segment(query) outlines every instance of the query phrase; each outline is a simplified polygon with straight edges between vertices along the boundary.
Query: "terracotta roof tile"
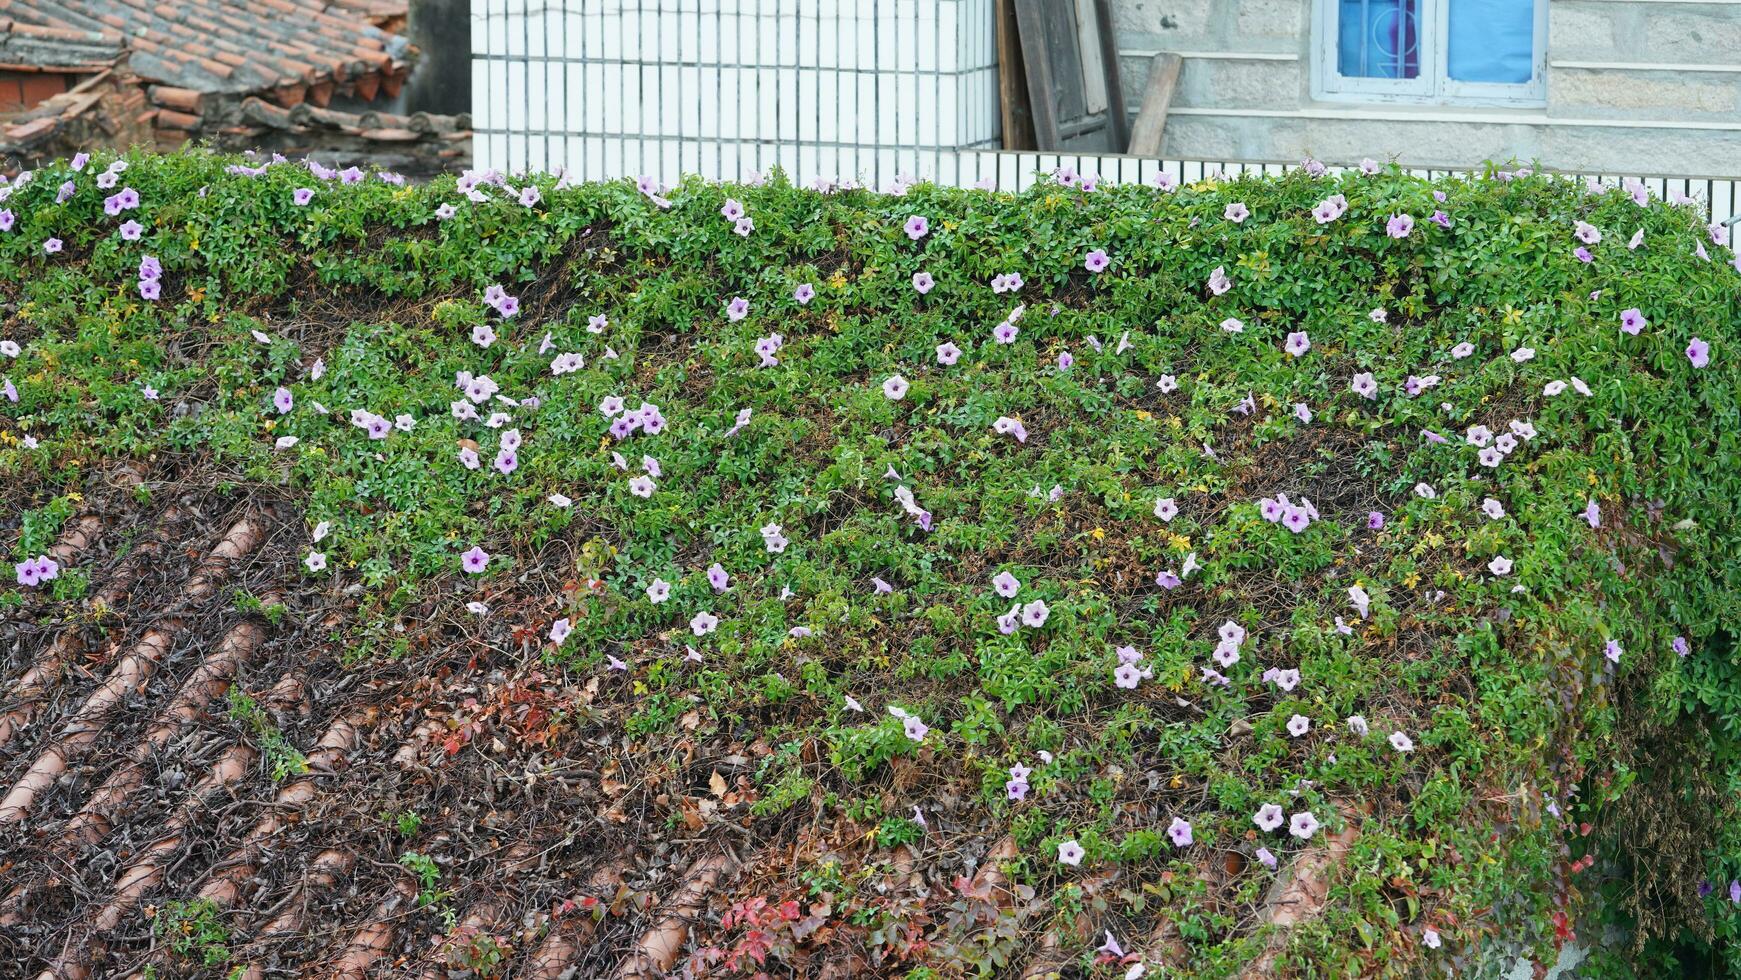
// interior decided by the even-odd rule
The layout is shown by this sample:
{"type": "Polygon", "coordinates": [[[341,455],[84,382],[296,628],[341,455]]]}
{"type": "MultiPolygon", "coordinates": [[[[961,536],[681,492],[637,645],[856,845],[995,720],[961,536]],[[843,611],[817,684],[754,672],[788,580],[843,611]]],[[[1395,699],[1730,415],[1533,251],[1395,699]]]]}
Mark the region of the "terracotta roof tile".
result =
{"type": "MultiPolygon", "coordinates": [[[[148,83],[202,93],[266,92],[289,85],[312,85],[330,92],[335,81],[349,87],[372,73],[396,74],[413,53],[405,39],[381,30],[376,24],[404,19],[408,0],[0,0],[0,61],[56,67],[113,63],[126,50],[134,52],[130,67],[148,83]]],[[[373,77],[360,88],[375,90],[382,79],[373,77]]]]}

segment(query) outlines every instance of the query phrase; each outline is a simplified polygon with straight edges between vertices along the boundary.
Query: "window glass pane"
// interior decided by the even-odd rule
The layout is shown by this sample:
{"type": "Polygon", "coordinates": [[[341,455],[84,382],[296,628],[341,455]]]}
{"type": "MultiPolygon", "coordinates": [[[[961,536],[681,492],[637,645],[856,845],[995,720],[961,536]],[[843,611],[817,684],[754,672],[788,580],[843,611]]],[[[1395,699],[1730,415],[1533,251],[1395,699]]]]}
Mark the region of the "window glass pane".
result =
{"type": "Polygon", "coordinates": [[[1345,77],[1412,79],[1418,77],[1420,70],[1418,0],[1338,0],[1338,72],[1345,77]]]}
{"type": "Polygon", "coordinates": [[[1449,24],[1447,73],[1450,78],[1461,81],[1525,84],[1533,77],[1535,0],[1449,0],[1448,18],[1449,24]]]}

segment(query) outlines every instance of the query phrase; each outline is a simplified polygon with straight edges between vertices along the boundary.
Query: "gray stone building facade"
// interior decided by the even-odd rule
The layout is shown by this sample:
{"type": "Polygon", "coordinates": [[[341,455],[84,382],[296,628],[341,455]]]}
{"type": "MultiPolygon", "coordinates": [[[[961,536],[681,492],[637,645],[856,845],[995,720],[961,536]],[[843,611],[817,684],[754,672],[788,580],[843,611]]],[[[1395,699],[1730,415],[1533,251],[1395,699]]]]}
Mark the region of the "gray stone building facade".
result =
{"type": "Polygon", "coordinates": [[[1308,154],[1331,162],[1394,157],[1408,166],[1460,168],[1513,158],[1564,171],[1741,176],[1741,0],[1113,0],[1124,87],[1135,112],[1154,53],[1175,52],[1183,59],[1164,133],[1163,155],[1169,158],[1294,161],[1308,154]],[[1517,57],[1472,67],[1468,62],[1509,46],[1517,57]],[[1360,60],[1370,49],[1385,52],[1377,68],[1360,60]],[[1466,84],[1469,77],[1515,84],[1466,84]]]}

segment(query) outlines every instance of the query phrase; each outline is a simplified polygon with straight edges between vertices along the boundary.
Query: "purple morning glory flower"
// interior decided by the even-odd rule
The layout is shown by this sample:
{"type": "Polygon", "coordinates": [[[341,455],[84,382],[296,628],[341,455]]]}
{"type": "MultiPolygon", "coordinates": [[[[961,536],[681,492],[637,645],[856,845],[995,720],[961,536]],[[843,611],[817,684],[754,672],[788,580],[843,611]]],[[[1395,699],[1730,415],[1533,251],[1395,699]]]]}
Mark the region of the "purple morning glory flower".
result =
{"type": "Polygon", "coordinates": [[[936,355],[938,363],[945,366],[950,366],[955,364],[962,354],[962,350],[952,342],[946,342],[936,347],[936,355]]]}
{"type": "Polygon", "coordinates": [[[1227,276],[1223,266],[1217,266],[1212,272],[1208,282],[1208,287],[1212,294],[1219,296],[1224,294],[1232,288],[1232,280],[1227,276]]]}
{"type": "Polygon", "coordinates": [[[1385,525],[1385,517],[1381,512],[1375,511],[1369,512],[1367,520],[1367,526],[1369,530],[1381,530],[1385,525]]]}
{"type": "Polygon", "coordinates": [[[1396,239],[1400,239],[1408,237],[1414,226],[1414,219],[1409,215],[1405,213],[1391,215],[1386,224],[1386,231],[1389,237],[1396,239]]]}
{"type": "Polygon", "coordinates": [[[119,226],[119,233],[121,238],[126,241],[137,241],[141,239],[144,230],[142,225],[137,221],[130,219],[119,226]]]}
{"type": "Polygon", "coordinates": [[[470,574],[480,574],[484,572],[491,558],[490,554],[486,552],[479,546],[474,545],[473,547],[461,555],[461,565],[463,570],[470,574]]]}
{"type": "Polygon", "coordinates": [[[1300,357],[1309,350],[1311,346],[1308,335],[1305,331],[1289,332],[1283,349],[1293,357],[1300,357]]]}
{"type": "Polygon", "coordinates": [[[1684,657],[1688,655],[1690,651],[1690,647],[1686,637],[1677,635],[1673,639],[1671,643],[1671,649],[1679,656],[1684,657]]]}
{"type": "Polygon", "coordinates": [[[1251,212],[1243,202],[1235,202],[1227,205],[1224,210],[1224,218],[1237,224],[1241,223],[1249,217],[1251,212]]]}
{"type": "Polygon", "coordinates": [[[1687,357],[1694,368],[1703,368],[1709,364],[1709,344],[1698,337],[1694,337],[1689,343],[1685,352],[1687,357]]]}
{"type": "Polygon", "coordinates": [[[807,305],[815,295],[815,290],[812,284],[805,283],[800,285],[794,290],[793,297],[800,305],[807,305]]]}
{"type": "Polygon", "coordinates": [[[294,397],[290,389],[281,386],[276,389],[273,398],[273,403],[280,414],[288,413],[294,407],[294,397]]]}
{"type": "Polygon", "coordinates": [[[63,241],[57,237],[49,237],[43,244],[43,249],[46,254],[55,254],[61,252],[63,248],[63,241]]]}
{"type": "Polygon", "coordinates": [[[155,301],[161,297],[161,285],[158,279],[141,279],[137,285],[138,292],[143,299],[155,301]]]}
{"type": "Polygon", "coordinates": [[[1167,832],[1170,838],[1176,847],[1183,848],[1192,844],[1194,840],[1192,827],[1189,823],[1181,818],[1175,817],[1169,826],[1167,832]]]}
{"type": "Polygon", "coordinates": [[[921,295],[925,295],[933,288],[935,283],[933,277],[927,272],[921,271],[915,273],[912,277],[912,284],[915,290],[921,295]]]}
{"type": "Polygon", "coordinates": [[[1586,247],[1580,246],[1575,248],[1573,254],[1581,262],[1587,264],[1593,262],[1593,255],[1586,247]]]}
{"type": "Polygon", "coordinates": [[[314,196],[314,191],[309,188],[298,188],[293,191],[292,200],[296,206],[305,206],[311,202],[314,196]]]}
{"type": "Polygon", "coordinates": [[[1096,249],[1087,253],[1084,262],[1084,266],[1090,273],[1099,273],[1108,267],[1110,262],[1108,254],[1104,250],[1096,249]]]}
{"type": "Polygon", "coordinates": [[[1019,333],[1019,329],[1012,323],[1006,320],[994,328],[993,335],[998,344],[1009,344],[1014,342],[1019,333]]]}
{"type": "Polygon", "coordinates": [[[904,230],[910,240],[916,241],[924,237],[928,234],[930,226],[927,218],[919,215],[913,215],[907,219],[904,225],[904,230]]]}
{"type": "Polygon", "coordinates": [[[745,319],[749,311],[749,301],[742,297],[735,297],[727,304],[726,313],[729,320],[735,322],[745,319]]]}
{"type": "Polygon", "coordinates": [[[706,571],[706,577],[715,592],[724,592],[729,588],[730,576],[721,564],[715,563],[706,571]]]}
{"type": "Polygon", "coordinates": [[[1630,308],[1621,312],[1620,316],[1621,322],[1621,329],[1629,335],[1637,335],[1649,324],[1639,308],[1630,308]]]}

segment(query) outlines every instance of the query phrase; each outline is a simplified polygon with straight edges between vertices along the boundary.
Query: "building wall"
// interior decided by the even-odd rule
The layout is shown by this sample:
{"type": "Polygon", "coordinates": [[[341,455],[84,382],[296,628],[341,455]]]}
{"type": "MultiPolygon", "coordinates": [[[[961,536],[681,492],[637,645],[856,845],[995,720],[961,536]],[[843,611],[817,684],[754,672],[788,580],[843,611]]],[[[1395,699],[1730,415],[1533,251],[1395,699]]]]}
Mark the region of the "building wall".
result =
{"type": "Polygon", "coordinates": [[[34,71],[0,70],[0,112],[15,112],[32,108],[52,97],[65,92],[80,80],[79,76],[63,73],[34,71]]]}
{"type": "Polygon", "coordinates": [[[1419,167],[1470,167],[1488,159],[1536,161],[1550,169],[1741,176],[1741,0],[1551,0],[1549,8],[1547,106],[1530,109],[1314,102],[1310,86],[1312,0],[1113,0],[1125,90],[1133,114],[1140,103],[1150,60],[1159,51],[1178,52],[1184,58],[1165,130],[1163,154],[1169,158],[1295,160],[1308,154],[1333,163],[1388,157],[1419,167]]]}

